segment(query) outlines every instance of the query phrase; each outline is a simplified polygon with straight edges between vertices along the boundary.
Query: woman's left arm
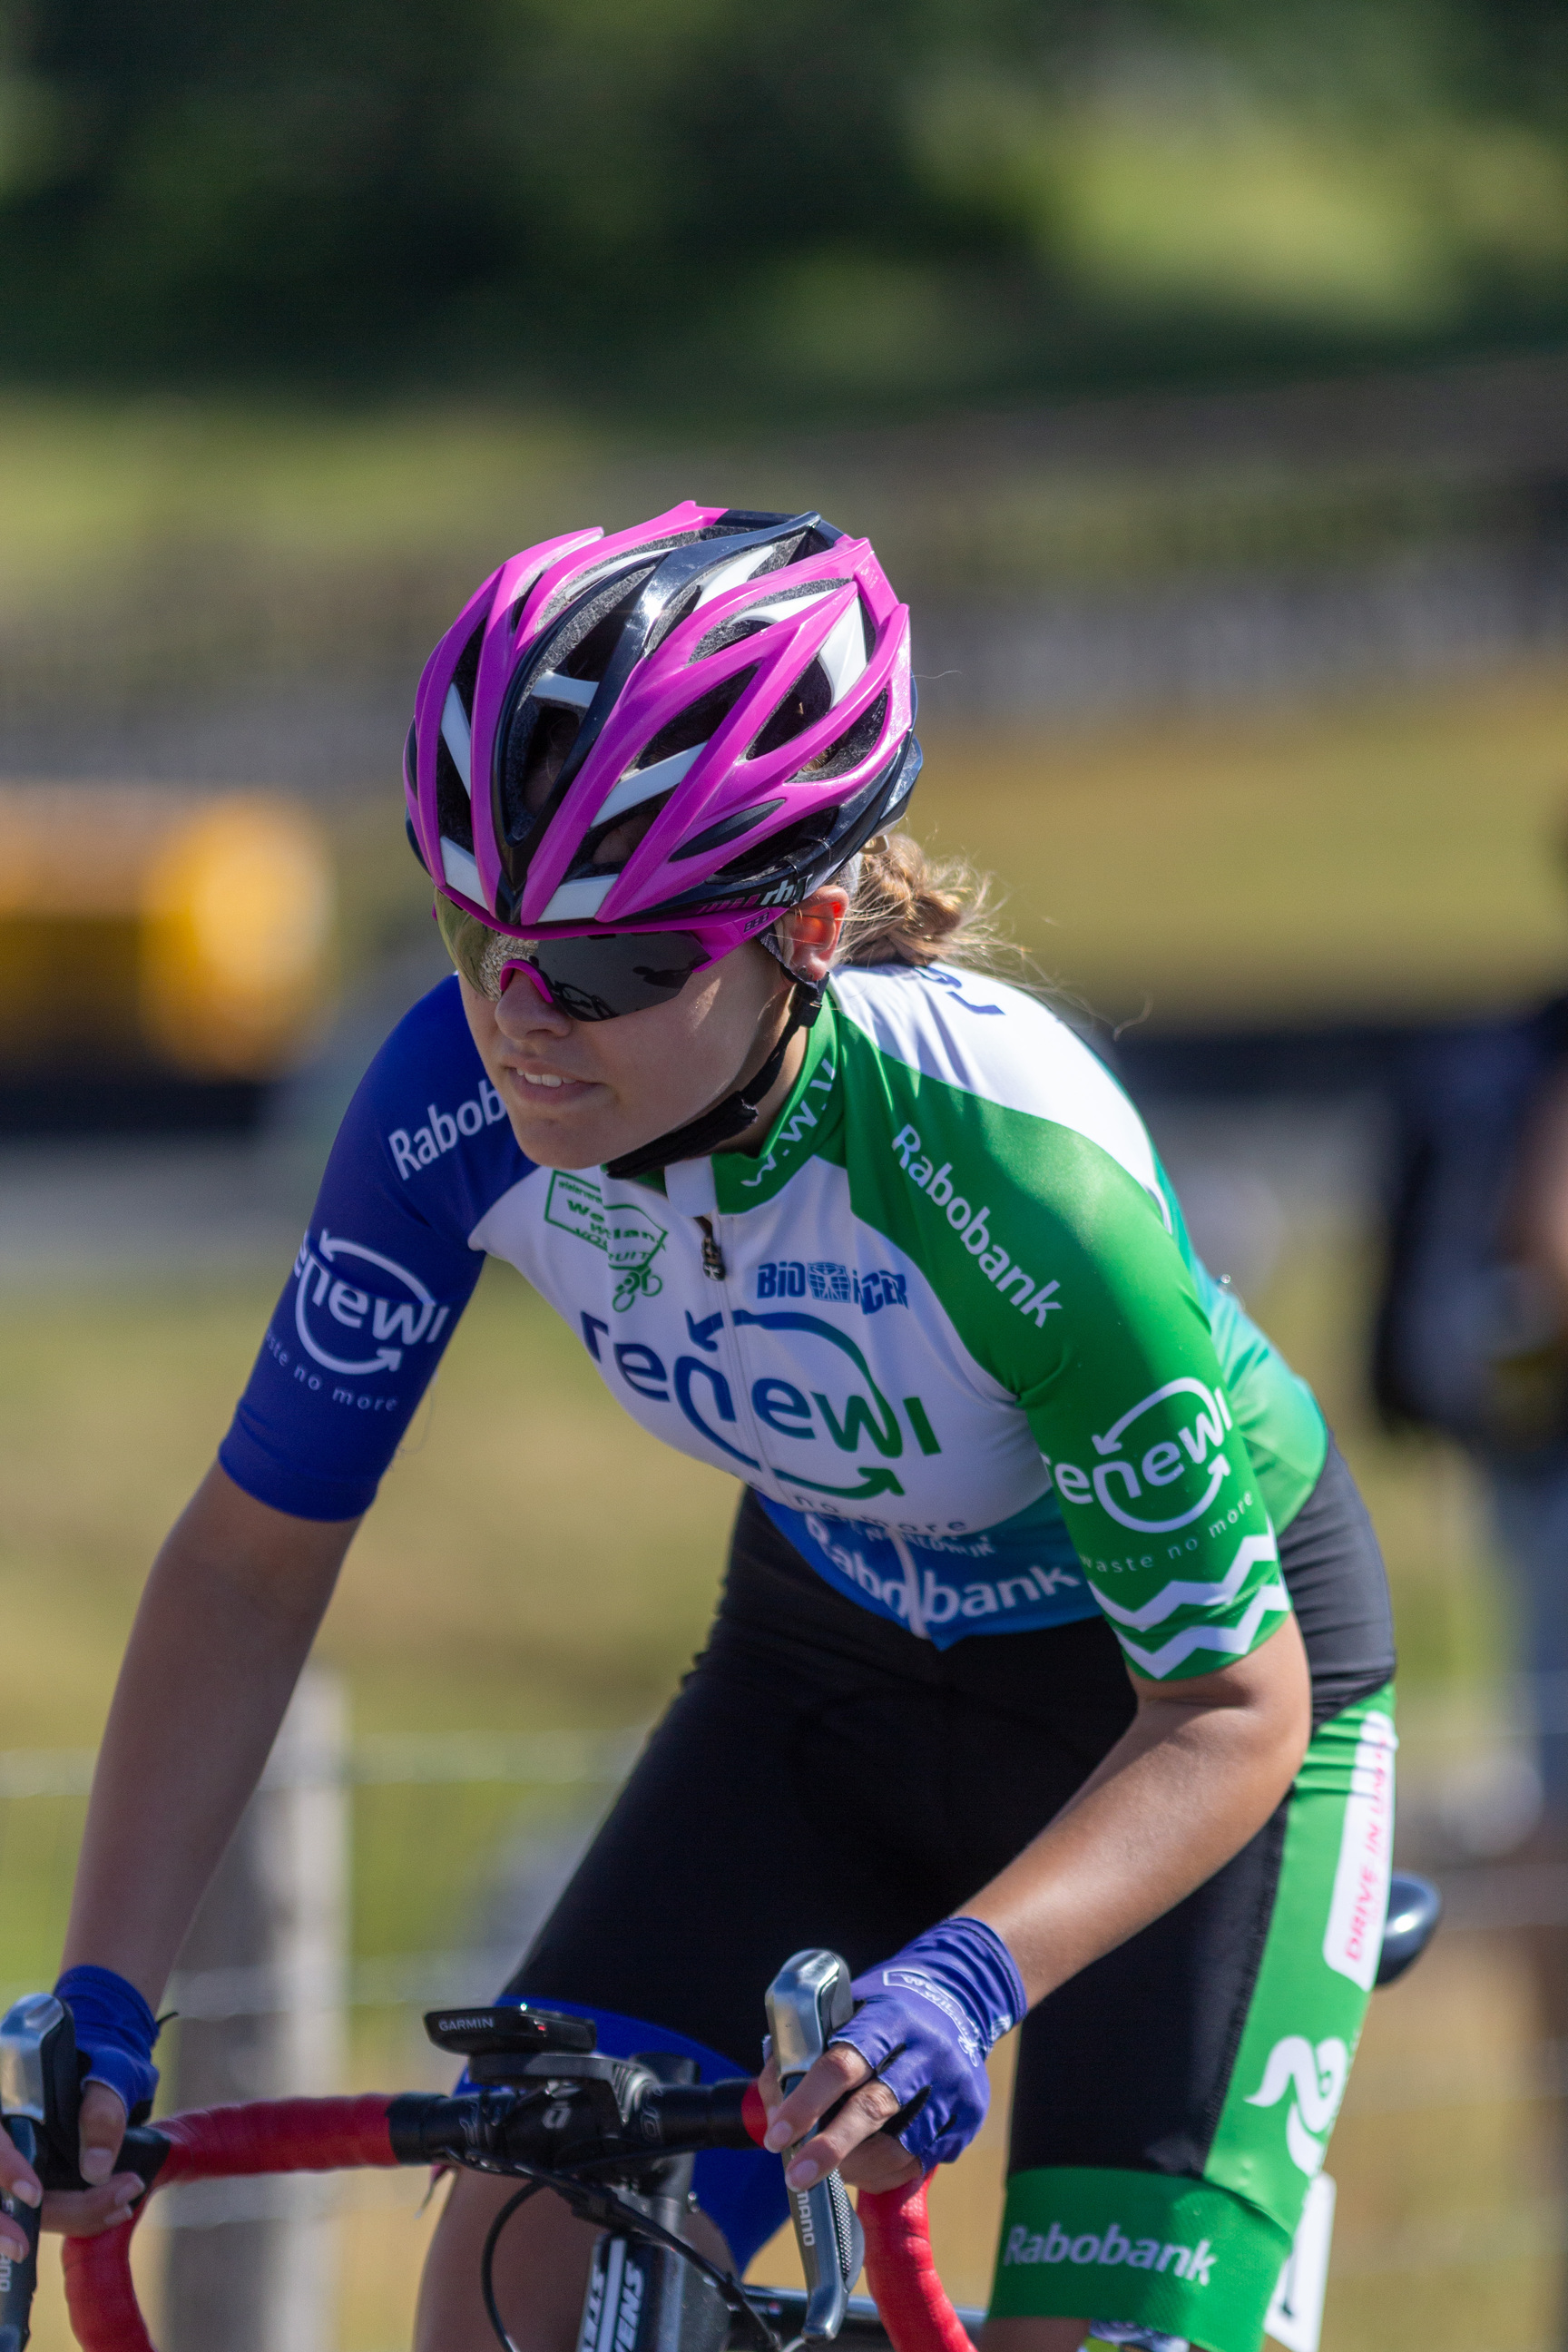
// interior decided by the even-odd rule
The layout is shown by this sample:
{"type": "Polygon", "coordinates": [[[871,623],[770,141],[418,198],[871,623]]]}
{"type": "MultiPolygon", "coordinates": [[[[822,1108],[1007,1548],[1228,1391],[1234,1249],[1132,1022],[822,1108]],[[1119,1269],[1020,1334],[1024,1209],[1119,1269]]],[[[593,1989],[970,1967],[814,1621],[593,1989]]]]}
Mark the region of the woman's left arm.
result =
{"type": "Polygon", "coordinates": [[[1217,1672],[1160,1684],[1132,1675],[1139,1706],[1134,1720],[1061,1812],[964,1910],[994,1928],[1014,1956],[1032,2006],[1072,1975],[1164,1914],[1230,1860],[1268,1821],[1293,1781],[1310,1737],[1310,1683],[1301,1633],[1292,1615],[1257,1651],[1217,1672]]]}
{"type": "MultiPolygon", "coordinates": [[[[1268,1820],[1294,1780],[1310,1737],[1310,1685],[1304,1647],[1295,1618],[1289,1615],[1255,1652],[1210,1674],[1161,1683],[1132,1675],[1139,1705],[1132,1723],[1058,1815],[958,1916],[984,1922],[1008,1948],[1031,2004],[1167,1912],[1232,1858],[1268,1820]]],[[[836,2042],[777,2110],[768,2144],[780,2148],[803,2137],[846,2092],[854,2092],[824,2130],[800,2147],[788,2174],[798,2187],[837,2164],[858,2185],[879,2189],[912,2177],[921,2168],[893,2138],[872,2139],[897,2109],[898,2100],[852,2046],[836,2042]]]]}

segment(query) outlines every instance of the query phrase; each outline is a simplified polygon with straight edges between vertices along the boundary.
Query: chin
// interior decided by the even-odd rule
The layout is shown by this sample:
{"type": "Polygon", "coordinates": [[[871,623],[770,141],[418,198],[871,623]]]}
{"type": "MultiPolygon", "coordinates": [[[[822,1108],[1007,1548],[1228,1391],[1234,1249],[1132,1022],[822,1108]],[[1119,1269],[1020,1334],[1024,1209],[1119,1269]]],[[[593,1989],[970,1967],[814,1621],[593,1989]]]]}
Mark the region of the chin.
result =
{"type": "Polygon", "coordinates": [[[626,1147],[611,1140],[601,1150],[598,1139],[590,1135],[576,1136],[563,1131],[552,1122],[528,1120],[512,1116],[510,1124],[521,1149],[534,1164],[547,1168],[575,1171],[597,1167],[626,1147]]]}
{"type": "Polygon", "coordinates": [[[710,1096],[689,1107],[679,1103],[635,1118],[625,1114],[606,1116],[603,1106],[585,1105],[577,1117],[568,1110],[553,1114],[517,1101],[515,1091],[510,1087],[501,1089],[515,1139],[522,1150],[536,1165],[574,1172],[595,1169],[697,1118],[713,1099],[710,1096]]]}

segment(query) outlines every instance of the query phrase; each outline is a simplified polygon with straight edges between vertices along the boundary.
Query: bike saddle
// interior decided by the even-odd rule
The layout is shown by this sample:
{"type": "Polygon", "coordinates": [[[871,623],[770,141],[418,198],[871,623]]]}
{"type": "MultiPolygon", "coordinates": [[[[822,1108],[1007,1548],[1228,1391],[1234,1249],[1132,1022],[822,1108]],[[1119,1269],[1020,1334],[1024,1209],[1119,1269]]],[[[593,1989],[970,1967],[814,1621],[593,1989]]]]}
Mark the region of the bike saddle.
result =
{"type": "Polygon", "coordinates": [[[1428,1881],[1415,1874],[1396,1872],[1391,1877],[1388,1907],[1375,1982],[1379,1986],[1390,1984],[1405,1973],[1417,1959],[1432,1937],[1441,1916],[1442,1898],[1438,1889],[1428,1881]]]}

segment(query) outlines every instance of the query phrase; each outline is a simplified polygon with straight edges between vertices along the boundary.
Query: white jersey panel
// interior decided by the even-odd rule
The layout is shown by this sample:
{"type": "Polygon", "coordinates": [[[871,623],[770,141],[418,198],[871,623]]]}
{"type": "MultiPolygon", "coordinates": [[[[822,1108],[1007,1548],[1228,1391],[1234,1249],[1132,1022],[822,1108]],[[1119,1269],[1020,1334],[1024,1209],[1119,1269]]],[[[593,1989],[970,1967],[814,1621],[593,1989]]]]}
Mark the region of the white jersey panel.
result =
{"type": "Polygon", "coordinates": [[[712,1221],[727,1268],[722,1281],[703,1276],[700,1227],[647,1189],[591,1173],[536,1170],[497,1200],[471,1233],[471,1244],[513,1264],[582,1336],[615,1398],[657,1437],[698,1458],[742,1475],[769,1498],[795,1509],[839,1513],[905,1533],[972,1534],[1016,1515],[1046,1493],[1049,1478],[1022,1406],[965,1349],[926,1275],[906,1252],[853,1216],[844,1169],[814,1159],[769,1202],[712,1221]]]}
{"type": "Polygon", "coordinates": [[[1151,1141],[1138,1112],[1099,1059],[1055,1013],[1022,991],[957,968],[939,965],[921,969],[837,970],[831,985],[837,1006],[881,1052],[933,1078],[1000,1105],[1073,1129],[1106,1150],[1150,1195],[1170,1223],[1151,1141]]]}

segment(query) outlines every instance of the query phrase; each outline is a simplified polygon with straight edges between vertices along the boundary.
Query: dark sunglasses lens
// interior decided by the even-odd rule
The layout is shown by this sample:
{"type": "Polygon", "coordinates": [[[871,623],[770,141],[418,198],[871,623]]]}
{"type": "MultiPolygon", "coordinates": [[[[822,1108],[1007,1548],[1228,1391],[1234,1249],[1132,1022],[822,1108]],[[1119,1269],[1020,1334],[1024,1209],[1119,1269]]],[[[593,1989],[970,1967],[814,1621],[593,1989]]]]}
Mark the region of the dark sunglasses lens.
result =
{"type": "Polygon", "coordinates": [[[529,943],[523,952],[545,980],[553,999],[572,1018],[586,1021],[608,1020],[668,1001],[679,992],[707,955],[703,943],[694,933],[673,933],[539,940],[529,943]]]}

